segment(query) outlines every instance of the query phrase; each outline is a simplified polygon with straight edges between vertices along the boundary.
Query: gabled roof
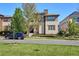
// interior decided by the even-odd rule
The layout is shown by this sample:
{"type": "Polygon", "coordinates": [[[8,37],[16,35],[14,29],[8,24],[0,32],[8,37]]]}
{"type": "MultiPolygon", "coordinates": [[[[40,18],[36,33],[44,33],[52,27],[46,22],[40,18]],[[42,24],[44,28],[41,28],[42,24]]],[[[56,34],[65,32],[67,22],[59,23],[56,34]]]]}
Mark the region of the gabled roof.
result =
{"type": "Polygon", "coordinates": [[[77,11],[75,11],[69,15],[63,20],[59,23],[61,23],[65,20],[66,20],[71,17],[78,15],[79,15],[79,12],[77,11]]]}

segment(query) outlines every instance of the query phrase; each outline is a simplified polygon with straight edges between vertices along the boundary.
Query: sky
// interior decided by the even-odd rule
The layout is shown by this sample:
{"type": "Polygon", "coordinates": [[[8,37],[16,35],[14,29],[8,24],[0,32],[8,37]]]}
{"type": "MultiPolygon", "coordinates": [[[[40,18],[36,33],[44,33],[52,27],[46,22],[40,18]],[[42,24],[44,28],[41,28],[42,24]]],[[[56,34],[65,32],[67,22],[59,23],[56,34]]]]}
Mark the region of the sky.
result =
{"type": "MultiPolygon", "coordinates": [[[[48,12],[52,14],[59,14],[60,16],[58,18],[59,23],[61,21],[66,17],[73,12],[78,10],[79,8],[79,4],[77,3],[37,3],[36,6],[39,12],[43,12],[44,9],[48,9],[48,12]]],[[[2,14],[6,16],[12,16],[14,14],[15,8],[22,8],[22,4],[20,3],[0,3],[0,14],[2,14]]]]}

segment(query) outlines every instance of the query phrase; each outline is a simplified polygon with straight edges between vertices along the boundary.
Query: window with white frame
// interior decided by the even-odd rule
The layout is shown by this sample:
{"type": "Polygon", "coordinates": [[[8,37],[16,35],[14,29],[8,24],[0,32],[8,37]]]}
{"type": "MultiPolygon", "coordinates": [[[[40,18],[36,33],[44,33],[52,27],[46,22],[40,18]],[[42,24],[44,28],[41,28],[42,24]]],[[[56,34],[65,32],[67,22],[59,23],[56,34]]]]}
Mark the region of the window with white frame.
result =
{"type": "Polygon", "coordinates": [[[48,30],[55,30],[55,25],[48,25],[48,30]]]}

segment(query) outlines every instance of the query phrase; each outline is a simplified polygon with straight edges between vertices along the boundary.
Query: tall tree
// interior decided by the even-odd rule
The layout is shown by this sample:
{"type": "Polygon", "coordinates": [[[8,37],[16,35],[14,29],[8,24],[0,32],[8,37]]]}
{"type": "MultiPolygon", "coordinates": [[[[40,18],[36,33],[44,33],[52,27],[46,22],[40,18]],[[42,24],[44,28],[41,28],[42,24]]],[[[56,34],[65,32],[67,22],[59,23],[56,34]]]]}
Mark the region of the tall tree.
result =
{"type": "MultiPolygon", "coordinates": [[[[35,28],[36,16],[39,16],[35,14],[37,12],[36,5],[33,3],[24,3],[23,5],[24,15],[26,18],[27,22],[26,26],[27,24],[27,34],[29,35],[30,26],[33,26],[31,27],[35,28]]],[[[37,20],[38,20],[38,19],[37,18],[37,20]]]]}
{"type": "Polygon", "coordinates": [[[34,20],[33,24],[35,24],[33,26],[34,30],[34,34],[37,34],[39,29],[40,19],[41,17],[38,12],[34,14],[34,20]]]}
{"type": "Polygon", "coordinates": [[[11,21],[11,30],[15,32],[25,32],[26,27],[25,26],[25,21],[23,15],[23,14],[20,8],[16,8],[16,9],[11,21]]]}

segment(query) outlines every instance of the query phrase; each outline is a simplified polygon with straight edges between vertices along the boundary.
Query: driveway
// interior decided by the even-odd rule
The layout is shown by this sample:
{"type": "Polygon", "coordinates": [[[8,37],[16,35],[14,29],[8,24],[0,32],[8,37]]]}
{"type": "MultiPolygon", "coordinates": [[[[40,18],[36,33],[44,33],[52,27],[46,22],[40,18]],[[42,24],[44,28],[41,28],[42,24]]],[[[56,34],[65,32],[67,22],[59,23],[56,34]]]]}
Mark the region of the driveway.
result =
{"type": "Polygon", "coordinates": [[[74,45],[79,46],[79,41],[77,40],[0,40],[0,43],[19,43],[32,44],[54,44],[67,45],[74,45]]]}

